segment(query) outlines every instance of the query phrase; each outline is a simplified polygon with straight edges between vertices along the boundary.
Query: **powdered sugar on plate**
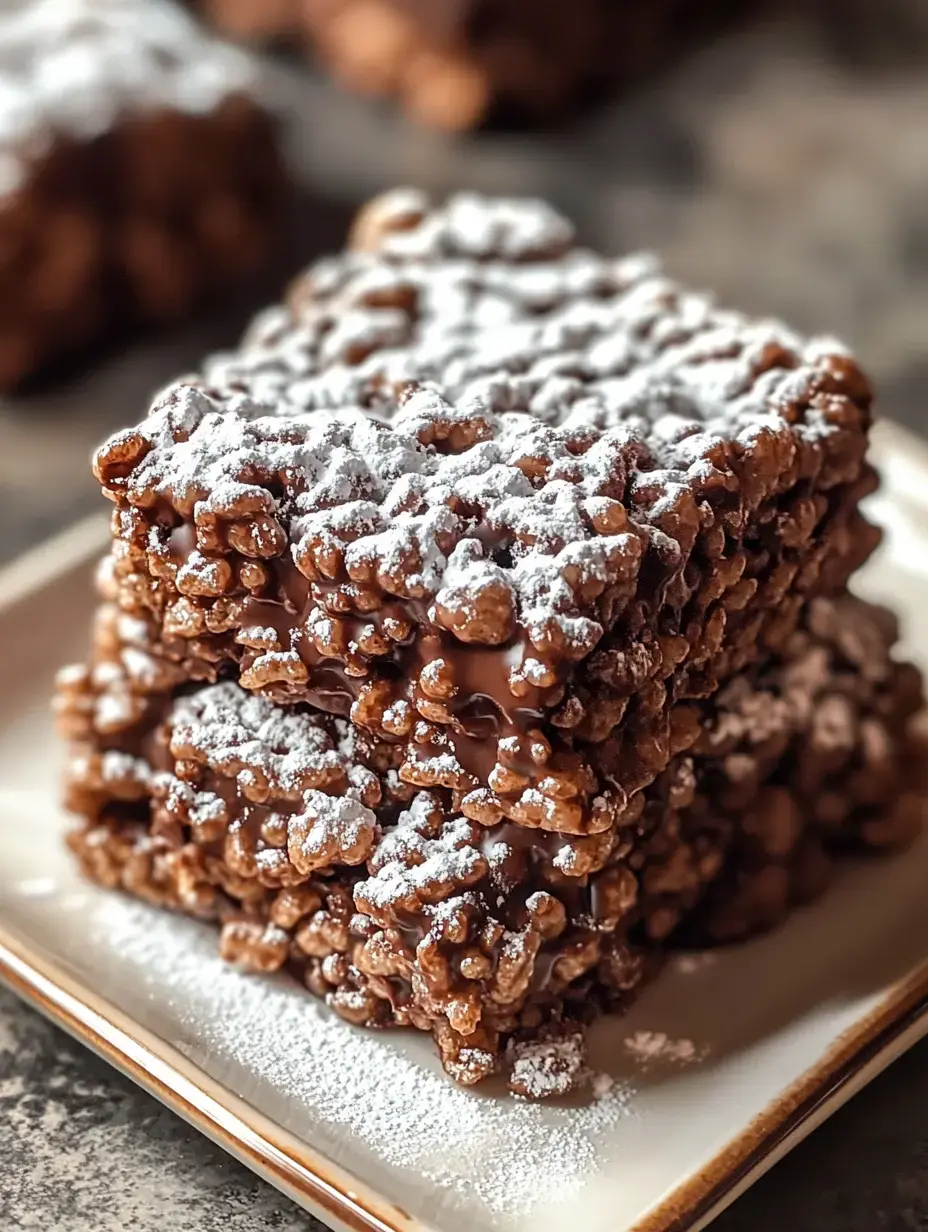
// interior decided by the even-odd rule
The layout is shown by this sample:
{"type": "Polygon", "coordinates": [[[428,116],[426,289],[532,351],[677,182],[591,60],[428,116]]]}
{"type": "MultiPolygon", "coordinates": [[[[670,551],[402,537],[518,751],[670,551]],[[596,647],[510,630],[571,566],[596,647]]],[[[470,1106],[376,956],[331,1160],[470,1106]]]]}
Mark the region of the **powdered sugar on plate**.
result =
{"type": "Polygon", "coordinates": [[[712,951],[705,951],[679,954],[673,961],[673,966],[675,970],[684,975],[695,975],[717,964],[718,958],[717,952],[712,951]]]}
{"type": "Polygon", "coordinates": [[[452,1209],[478,1196],[486,1212],[486,1227],[501,1227],[511,1219],[572,1198],[605,1166],[608,1133],[620,1121],[635,1115],[630,1086],[598,1075],[590,1102],[574,1106],[541,1106],[458,1088],[443,1075],[427,1041],[402,1034],[370,1034],[351,1027],[289,981],[245,976],[222,962],[216,950],[216,935],[208,928],[112,895],[95,901],[91,927],[94,945],[111,953],[114,980],[137,980],[147,990],[149,1003],[166,1008],[183,1037],[173,1042],[192,1060],[248,1100],[258,1087],[270,1086],[287,1101],[284,1127],[334,1158],[343,1157],[346,1138],[362,1143],[375,1160],[392,1172],[428,1180],[440,1192],[436,1201],[452,1209]]]}
{"type": "Polygon", "coordinates": [[[705,1049],[699,1047],[693,1040],[685,1038],[674,1039],[665,1032],[646,1030],[638,1030],[623,1040],[623,1047],[639,1064],[643,1070],[654,1064],[689,1065],[696,1063],[705,1056],[705,1049]]]}

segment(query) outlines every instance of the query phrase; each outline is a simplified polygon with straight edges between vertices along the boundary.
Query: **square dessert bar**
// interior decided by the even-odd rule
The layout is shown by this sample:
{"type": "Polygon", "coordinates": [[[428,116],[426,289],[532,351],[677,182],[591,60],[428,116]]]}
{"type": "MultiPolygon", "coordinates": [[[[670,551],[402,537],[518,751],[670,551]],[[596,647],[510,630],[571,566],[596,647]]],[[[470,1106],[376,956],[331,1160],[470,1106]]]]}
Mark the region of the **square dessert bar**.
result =
{"type": "Polygon", "coordinates": [[[749,7],[747,0],[716,0],[711,5],[690,0],[578,0],[567,6],[560,0],[199,0],[206,14],[229,33],[250,38],[305,39],[338,80],[360,93],[395,97],[410,117],[438,128],[459,129],[474,125],[501,108],[529,117],[550,115],[604,87],[625,84],[658,66],[697,33],[709,30],[749,7]]]}
{"type": "Polygon", "coordinates": [[[202,374],[168,388],[139,426],[116,434],[95,455],[95,474],[115,506],[107,588],[123,610],[151,621],[162,654],[186,680],[229,679],[280,704],[305,703],[342,717],[399,751],[401,780],[412,786],[453,791],[464,816],[484,826],[500,821],[580,836],[615,828],[631,800],[700,736],[699,700],[782,647],[814,595],[838,593],[877,539],[857,508],[875,480],[865,458],[872,395],[854,361],[833,340],[806,340],[778,323],[751,320],[673,282],[647,258],[607,259],[576,245],[570,224],[543,204],[457,197],[434,209],[417,193],[398,191],[363,212],[348,252],[312,266],[282,305],[260,316],[237,352],[208,361],[202,374]]]}
{"type": "Polygon", "coordinates": [[[271,122],[257,100],[255,74],[246,56],[204,35],[179,8],[151,0],[4,0],[0,22],[0,388],[9,388],[61,354],[69,353],[132,320],[168,318],[184,311],[204,290],[221,285],[260,264],[274,228],[284,182],[271,122]]]}
{"type": "Polygon", "coordinates": [[[730,940],[779,921],[792,904],[813,898],[827,882],[832,856],[844,850],[900,844],[911,838],[921,821],[924,748],[912,723],[923,702],[918,672],[889,658],[896,627],[888,613],[847,597],[814,600],[778,655],[700,704],[700,738],[641,793],[613,831],[591,837],[542,832],[505,821],[485,826],[462,815],[451,792],[421,790],[402,781],[396,747],[304,704],[285,709],[228,681],[191,688],[160,653],[144,622],[102,605],[89,666],[66,670],[59,680],[58,717],[71,742],[67,802],[79,819],[68,840],[87,874],[98,882],[221,925],[221,953],[250,971],[288,970],[353,1024],[375,1027],[410,1026],[432,1032],[450,1075],[469,1084],[505,1067],[514,1092],[534,1097],[560,1094],[586,1079],[578,1028],[598,1009],[625,1004],[670,942],[730,940]]]}

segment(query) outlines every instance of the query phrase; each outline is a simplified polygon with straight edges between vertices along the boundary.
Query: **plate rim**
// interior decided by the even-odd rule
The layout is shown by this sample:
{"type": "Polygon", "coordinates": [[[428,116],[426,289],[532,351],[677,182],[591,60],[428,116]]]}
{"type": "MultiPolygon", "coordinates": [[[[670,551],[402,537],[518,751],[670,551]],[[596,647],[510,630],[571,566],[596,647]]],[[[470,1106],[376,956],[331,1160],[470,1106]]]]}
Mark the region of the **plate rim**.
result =
{"type": "Polygon", "coordinates": [[[161,1038],[42,953],[17,932],[0,924],[0,982],[247,1166],[312,1213],[351,1232],[438,1232],[374,1191],[361,1180],[279,1126],[205,1072],[169,1042],[161,1038]]]}
{"type": "MultiPolygon", "coordinates": [[[[373,1188],[280,1127],[111,1002],[102,997],[0,922],[0,982],[287,1196],[329,1224],[355,1232],[440,1232],[380,1195],[373,1188]]],[[[840,1035],[820,1058],[792,1082],[705,1164],[673,1187],[626,1232],[699,1232],[837,1109],[928,1032],[928,960],[895,984],[872,1010],[840,1035]]],[[[0,617],[73,571],[83,568],[108,542],[108,518],[95,513],[39,544],[0,569],[0,617]]],[[[904,427],[881,418],[873,430],[884,449],[905,453],[928,466],[928,445],[904,427]]]]}
{"type": "MultiPolygon", "coordinates": [[[[212,1078],[174,1047],[31,947],[28,940],[0,925],[0,982],[301,1206],[334,1225],[355,1232],[441,1232],[376,1194],[373,1189],[273,1122],[212,1078]]],[[[866,1016],[842,1033],[819,1060],[800,1075],[701,1168],[681,1182],[625,1232],[699,1232],[815,1128],[920,1039],[928,1035],[928,959],[894,986],[866,1016]]]]}
{"type": "Polygon", "coordinates": [[[815,1063],[802,1073],[710,1160],[670,1192],[627,1232],[700,1232],[747,1189],[835,1111],[922,1038],[928,1037],[928,960],[924,961],[897,983],[869,1013],[844,1031],[815,1063]]]}

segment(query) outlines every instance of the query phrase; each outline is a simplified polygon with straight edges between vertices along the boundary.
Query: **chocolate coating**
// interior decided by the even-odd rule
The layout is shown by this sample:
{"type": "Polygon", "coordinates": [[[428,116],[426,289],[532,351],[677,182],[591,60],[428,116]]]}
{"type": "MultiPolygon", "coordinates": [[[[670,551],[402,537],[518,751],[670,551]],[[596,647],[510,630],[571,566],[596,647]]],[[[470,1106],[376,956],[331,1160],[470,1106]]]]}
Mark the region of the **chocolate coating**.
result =
{"type": "Polygon", "coordinates": [[[499,1068],[508,1040],[529,1038],[544,1026],[626,1000],[671,943],[726,941],[771,924],[824,887],[832,858],[846,849],[900,845],[911,839],[924,818],[924,746],[911,721],[923,703],[918,673],[888,658],[895,630],[886,613],[850,598],[815,601],[780,656],[700,706],[700,738],[631,802],[610,830],[578,837],[504,821],[481,824],[462,815],[460,791],[415,789],[401,781],[396,747],[366,737],[349,724],[305,707],[283,709],[228,682],[189,689],[103,621],[91,667],[68,671],[59,683],[59,714],[72,746],[68,804],[80,819],[69,842],[94,879],[221,924],[224,955],[259,972],[285,966],[355,1024],[411,1026],[433,1032],[449,1074],[473,1082],[499,1068]]]}

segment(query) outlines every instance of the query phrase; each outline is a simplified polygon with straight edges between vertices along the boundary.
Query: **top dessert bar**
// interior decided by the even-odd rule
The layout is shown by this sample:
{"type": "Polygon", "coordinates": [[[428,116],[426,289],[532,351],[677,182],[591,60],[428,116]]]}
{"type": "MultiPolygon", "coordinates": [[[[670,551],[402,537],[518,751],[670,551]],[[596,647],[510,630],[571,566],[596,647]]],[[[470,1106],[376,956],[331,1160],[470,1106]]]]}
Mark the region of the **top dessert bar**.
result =
{"type": "Polygon", "coordinates": [[[347,253],[315,264],[294,286],[287,302],[259,317],[237,352],[209,360],[201,373],[167,389],[138,426],[116,434],[96,453],[95,474],[116,506],[106,589],[125,610],[155,622],[162,652],[186,678],[209,680],[235,674],[243,686],[279,701],[306,701],[406,747],[402,778],[419,786],[452,788],[465,815],[577,833],[609,829],[629,799],[699,736],[696,700],[784,644],[811,595],[837,593],[876,541],[856,507],[874,481],[864,457],[872,394],[852,358],[832,339],[806,339],[776,322],[751,320],[673,282],[648,258],[607,259],[578,246],[569,223],[543,204],[459,196],[436,208],[416,192],[399,191],[373,202],[359,217],[347,253]],[[596,776],[583,750],[596,741],[596,776]]]}
{"type": "Polygon", "coordinates": [[[256,265],[266,246],[283,183],[270,121],[257,101],[255,71],[246,55],[205,35],[179,8],[152,0],[4,0],[0,14],[0,385],[7,386],[34,372],[46,360],[92,338],[127,317],[165,318],[184,309],[200,290],[256,265]]]}

